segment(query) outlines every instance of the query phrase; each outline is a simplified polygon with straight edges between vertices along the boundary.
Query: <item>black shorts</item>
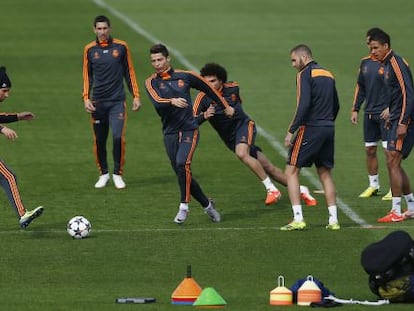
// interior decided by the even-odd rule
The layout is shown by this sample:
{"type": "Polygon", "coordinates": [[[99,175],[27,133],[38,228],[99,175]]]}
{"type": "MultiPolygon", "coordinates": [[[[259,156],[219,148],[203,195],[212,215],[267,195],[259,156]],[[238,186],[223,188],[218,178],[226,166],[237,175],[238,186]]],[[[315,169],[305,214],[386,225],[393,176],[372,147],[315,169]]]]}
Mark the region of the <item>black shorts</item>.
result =
{"type": "Polygon", "coordinates": [[[387,145],[387,150],[394,151],[398,151],[402,153],[403,159],[407,158],[411,151],[414,145],[414,123],[409,124],[406,136],[402,139],[397,137],[398,120],[396,120],[391,123],[388,134],[387,145]]]}
{"type": "Polygon", "coordinates": [[[379,112],[374,114],[370,113],[365,113],[364,116],[363,126],[365,147],[377,146],[377,143],[380,139],[383,143],[387,141],[388,130],[386,127],[385,120],[381,119],[379,112]]]}
{"type": "Polygon", "coordinates": [[[221,136],[224,142],[229,149],[235,152],[235,148],[238,144],[243,143],[247,144],[250,148],[254,144],[256,136],[256,128],[254,120],[244,119],[239,122],[235,127],[233,132],[226,135],[221,136]]]}
{"type": "Polygon", "coordinates": [[[318,127],[312,126],[301,126],[298,131],[294,139],[293,144],[289,151],[287,164],[299,167],[311,167],[314,163],[316,167],[334,168],[334,144],[335,128],[332,126],[322,126],[318,127]]]}

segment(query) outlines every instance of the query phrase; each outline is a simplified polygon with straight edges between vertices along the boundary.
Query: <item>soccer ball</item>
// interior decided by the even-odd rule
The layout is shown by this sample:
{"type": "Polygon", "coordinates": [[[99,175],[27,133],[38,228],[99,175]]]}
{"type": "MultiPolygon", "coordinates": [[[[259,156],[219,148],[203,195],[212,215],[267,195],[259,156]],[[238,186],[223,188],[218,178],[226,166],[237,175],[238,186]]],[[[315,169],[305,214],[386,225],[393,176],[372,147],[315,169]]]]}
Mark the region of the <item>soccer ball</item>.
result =
{"type": "Polygon", "coordinates": [[[85,238],[89,235],[91,228],[91,223],[83,216],[76,216],[72,218],[68,221],[67,227],[67,233],[75,239],[81,239],[85,238]]]}

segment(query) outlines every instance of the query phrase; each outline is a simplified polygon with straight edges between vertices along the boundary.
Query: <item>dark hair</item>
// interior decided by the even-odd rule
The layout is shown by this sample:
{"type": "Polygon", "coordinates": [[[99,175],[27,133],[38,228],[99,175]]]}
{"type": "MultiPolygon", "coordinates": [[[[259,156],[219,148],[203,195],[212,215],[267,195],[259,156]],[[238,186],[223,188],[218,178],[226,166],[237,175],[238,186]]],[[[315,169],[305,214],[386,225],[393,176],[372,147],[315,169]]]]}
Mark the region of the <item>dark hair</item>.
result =
{"type": "Polygon", "coordinates": [[[104,22],[107,23],[108,26],[110,26],[110,22],[109,18],[103,15],[98,15],[100,16],[95,17],[94,22],[94,27],[96,27],[96,24],[100,22],[104,22]]]}
{"type": "Polygon", "coordinates": [[[164,56],[167,57],[169,56],[169,52],[166,46],[160,43],[153,45],[150,49],[150,54],[156,54],[160,53],[164,56]]]}
{"type": "Polygon", "coordinates": [[[369,42],[373,41],[377,41],[383,45],[387,43],[390,48],[391,46],[391,40],[389,35],[384,31],[380,29],[377,29],[376,31],[372,33],[369,37],[369,42]]]}
{"type": "Polygon", "coordinates": [[[370,37],[374,34],[378,32],[383,32],[383,30],[377,27],[372,27],[374,28],[371,28],[367,31],[366,36],[366,37],[370,37]]]}
{"type": "Polygon", "coordinates": [[[11,82],[6,72],[6,67],[2,66],[0,66],[0,88],[11,88],[11,82]]]}
{"type": "Polygon", "coordinates": [[[222,66],[216,63],[206,63],[200,71],[201,76],[205,77],[206,76],[216,76],[220,81],[224,83],[227,82],[227,73],[226,69],[222,66]]]}
{"type": "Polygon", "coordinates": [[[311,57],[312,57],[312,52],[310,48],[306,45],[304,44],[300,44],[291,49],[290,53],[297,52],[301,52],[311,57]]]}

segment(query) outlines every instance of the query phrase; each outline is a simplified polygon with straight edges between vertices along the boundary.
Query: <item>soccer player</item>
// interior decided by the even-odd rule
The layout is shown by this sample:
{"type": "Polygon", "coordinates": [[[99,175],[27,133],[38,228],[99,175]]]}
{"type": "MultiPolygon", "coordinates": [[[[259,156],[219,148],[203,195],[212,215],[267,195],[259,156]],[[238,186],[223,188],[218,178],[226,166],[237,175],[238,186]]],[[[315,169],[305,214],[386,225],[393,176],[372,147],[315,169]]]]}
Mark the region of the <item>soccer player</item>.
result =
{"type": "Polygon", "coordinates": [[[311,49],[307,45],[301,44],[290,50],[291,65],[296,68],[298,72],[296,80],[297,88],[297,104],[296,111],[285,138],[285,146],[290,148],[285,173],[287,177],[288,191],[294,218],[292,222],[279,228],[284,231],[302,230],[307,226],[303,216],[300,198],[299,179],[299,174],[302,167],[309,167],[315,164],[325,195],[329,216],[327,229],[334,230],[339,230],[340,226],[338,221],[336,201],[336,190],[331,171],[334,166],[334,146],[335,122],[339,109],[339,102],[333,74],[322,67],[313,60],[311,49]]]}
{"type": "Polygon", "coordinates": [[[199,202],[213,222],[220,222],[221,216],[215,208],[212,200],[208,199],[197,182],[192,176],[191,165],[193,156],[199,141],[199,134],[198,125],[193,115],[191,95],[191,89],[196,89],[204,92],[219,104],[223,105],[225,116],[233,117],[234,110],[221,95],[200,76],[193,72],[171,68],[169,51],[164,44],[156,44],[150,48],[150,61],[156,72],[145,81],[147,93],[161,119],[164,138],[164,144],[173,169],[177,175],[180,192],[180,203],[174,222],[178,224],[184,223],[189,212],[189,203],[192,195],[199,202]]]}
{"type": "Polygon", "coordinates": [[[403,221],[408,218],[414,218],[414,199],[408,176],[402,167],[402,160],[407,158],[413,148],[414,142],[414,124],[412,120],[414,112],[414,89],[411,71],[406,61],[401,57],[395,53],[391,47],[391,40],[389,35],[385,32],[381,30],[372,34],[369,39],[369,45],[371,53],[374,57],[382,62],[384,67],[384,79],[386,87],[387,101],[389,105],[390,113],[388,125],[389,129],[387,143],[387,166],[390,178],[392,194],[392,205],[391,209],[387,215],[378,219],[378,222],[382,223],[403,221]],[[406,212],[402,213],[401,200],[403,194],[408,207],[406,212]]]}
{"type": "MultiPolygon", "coordinates": [[[[240,161],[246,165],[262,182],[267,192],[265,202],[266,206],[277,202],[281,196],[280,192],[270,179],[269,176],[286,187],[287,183],[286,177],[283,172],[272,164],[259,147],[255,145],[256,127],[255,123],[243,110],[239,86],[237,82],[227,82],[227,72],[225,68],[218,64],[214,63],[207,63],[201,70],[201,74],[227,101],[235,110],[236,114],[234,118],[229,118],[224,115],[223,110],[223,106],[217,104],[202,91],[196,96],[193,107],[194,113],[199,124],[201,124],[207,120],[211,124],[227,147],[236,154],[240,161]]],[[[315,206],[317,203],[316,199],[311,196],[307,187],[301,185],[301,196],[307,205],[315,206]]]]}
{"type": "Polygon", "coordinates": [[[130,51],[126,42],[112,37],[110,20],[105,16],[97,16],[94,21],[94,31],[96,35],[96,39],[85,46],[83,61],[83,97],[85,112],[90,113],[94,134],[94,149],[96,161],[100,172],[100,176],[94,188],[102,188],[106,186],[110,178],[107,160],[107,152],[106,145],[110,127],[112,132],[113,147],[112,151],[114,163],[114,167],[112,176],[114,184],[117,189],[124,189],[126,185],[122,177],[125,160],[125,128],[127,116],[126,109],[126,96],[124,88],[124,79],[126,82],[129,90],[133,97],[132,111],[137,111],[141,108],[140,96],[130,51]]]}
{"type": "MultiPolygon", "coordinates": [[[[44,209],[41,205],[33,210],[27,211],[24,206],[20,196],[15,174],[9,169],[4,161],[0,159],[0,185],[4,190],[19,219],[20,227],[24,229],[36,218],[40,216],[43,212],[44,209]]],[[[6,72],[6,68],[3,66],[0,67],[0,104],[9,97],[9,93],[12,85],[10,80],[6,72]]],[[[24,120],[31,120],[35,117],[33,113],[29,112],[21,112],[19,113],[0,113],[0,123],[9,123],[24,120]]],[[[18,138],[17,133],[13,130],[3,125],[0,125],[0,133],[10,140],[14,140],[18,138]]]]}
{"type": "MultiPolygon", "coordinates": [[[[358,112],[365,101],[363,125],[366,156],[366,163],[368,172],[369,186],[358,196],[362,198],[367,198],[378,194],[380,189],[378,170],[377,143],[381,139],[383,149],[386,154],[387,150],[387,136],[388,130],[386,127],[386,121],[389,116],[389,110],[388,103],[385,101],[384,68],[382,63],[371,55],[362,59],[360,64],[353,104],[351,117],[351,121],[354,125],[358,123],[358,112]]],[[[371,28],[366,35],[368,45],[371,34],[378,30],[378,28],[371,28]]],[[[381,199],[386,200],[391,200],[392,196],[391,190],[381,199]]]]}

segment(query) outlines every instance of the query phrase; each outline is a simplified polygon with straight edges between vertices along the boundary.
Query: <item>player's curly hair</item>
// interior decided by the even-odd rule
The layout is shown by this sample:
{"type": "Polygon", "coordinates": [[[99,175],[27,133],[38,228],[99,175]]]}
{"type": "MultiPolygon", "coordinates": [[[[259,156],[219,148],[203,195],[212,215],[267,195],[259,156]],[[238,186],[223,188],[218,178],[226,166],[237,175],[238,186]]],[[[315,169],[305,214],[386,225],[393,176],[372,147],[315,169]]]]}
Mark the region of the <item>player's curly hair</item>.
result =
{"type": "Polygon", "coordinates": [[[227,82],[227,73],[226,69],[222,66],[216,63],[206,63],[200,71],[201,76],[205,77],[206,76],[215,76],[223,83],[227,82]]]}

